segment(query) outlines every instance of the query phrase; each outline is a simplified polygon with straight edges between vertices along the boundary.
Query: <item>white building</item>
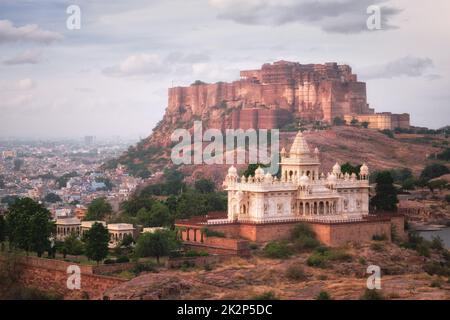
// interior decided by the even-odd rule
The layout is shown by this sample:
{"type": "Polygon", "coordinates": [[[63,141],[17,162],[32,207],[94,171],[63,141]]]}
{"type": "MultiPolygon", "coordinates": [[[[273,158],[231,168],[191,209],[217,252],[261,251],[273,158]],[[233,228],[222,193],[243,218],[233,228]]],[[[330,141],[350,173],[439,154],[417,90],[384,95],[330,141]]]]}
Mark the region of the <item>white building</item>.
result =
{"type": "Polygon", "coordinates": [[[125,236],[128,235],[134,236],[134,228],[132,224],[122,223],[117,223],[115,224],[109,224],[107,225],[110,236],[110,247],[113,247],[122,241],[125,236]]]}
{"type": "Polygon", "coordinates": [[[57,240],[63,240],[68,236],[73,233],[79,236],[81,231],[81,221],[77,218],[66,218],[62,219],[57,219],[56,222],[56,236],[57,240]]]}
{"type": "Polygon", "coordinates": [[[340,165],[336,163],[331,172],[326,175],[320,173],[319,149],[311,151],[302,133],[300,131],[295,138],[289,153],[283,149],[281,153],[281,178],[277,179],[269,173],[265,174],[262,168],[257,169],[254,176],[238,178],[236,167],[230,167],[223,185],[228,192],[228,221],[274,222],[278,221],[305,220],[315,220],[319,221],[328,220],[359,220],[369,214],[369,169],[365,164],[361,167],[359,177],[355,174],[342,174],[340,165]]]}

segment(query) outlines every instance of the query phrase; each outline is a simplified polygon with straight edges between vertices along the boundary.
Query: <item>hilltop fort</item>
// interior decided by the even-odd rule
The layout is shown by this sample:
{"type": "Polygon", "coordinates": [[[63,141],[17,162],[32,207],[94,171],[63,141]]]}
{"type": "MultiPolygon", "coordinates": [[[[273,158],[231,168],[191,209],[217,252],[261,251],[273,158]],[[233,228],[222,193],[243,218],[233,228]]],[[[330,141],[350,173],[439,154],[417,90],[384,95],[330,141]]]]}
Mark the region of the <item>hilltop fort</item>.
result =
{"type": "Polygon", "coordinates": [[[174,87],[169,89],[168,105],[166,115],[168,119],[173,125],[181,120],[185,122],[191,119],[213,120],[215,114],[221,114],[220,121],[209,121],[210,127],[220,128],[263,129],[281,128],[295,118],[313,121],[324,121],[331,124],[336,117],[349,122],[355,119],[361,122],[368,122],[369,128],[379,129],[410,128],[410,114],[377,113],[367,104],[366,83],[358,81],[350,66],[335,63],[315,64],[302,64],[295,62],[279,61],[272,64],[264,64],[261,69],[253,70],[245,70],[240,72],[240,79],[230,83],[222,82],[209,84],[198,81],[187,87],[174,87]]]}

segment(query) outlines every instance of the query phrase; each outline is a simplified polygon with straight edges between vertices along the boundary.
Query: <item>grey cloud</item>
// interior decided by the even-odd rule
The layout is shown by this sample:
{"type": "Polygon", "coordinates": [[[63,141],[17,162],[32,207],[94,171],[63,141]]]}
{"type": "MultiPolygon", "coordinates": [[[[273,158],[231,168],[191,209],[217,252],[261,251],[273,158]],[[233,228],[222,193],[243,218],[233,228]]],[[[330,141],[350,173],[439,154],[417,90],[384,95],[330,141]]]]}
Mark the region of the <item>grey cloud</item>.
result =
{"type": "Polygon", "coordinates": [[[368,17],[367,8],[372,5],[380,4],[381,12],[382,30],[397,28],[389,23],[392,18],[401,12],[400,9],[383,5],[381,5],[389,0],[343,0],[339,1],[333,0],[320,1],[304,0],[289,4],[280,4],[275,1],[270,1],[264,0],[258,1],[254,1],[249,4],[238,5],[232,0],[211,0],[210,3],[214,6],[218,7],[219,11],[218,18],[228,20],[247,25],[272,25],[277,26],[292,23],[299,23],[312,25],[321,28],[323,31],[331,33],[355,33],[368,31],[366,23],[368,17]]]}
{"type": "Polygon", "coordinates": [[[34,24],[30,24],[19,27],[15,27],[11,21],[7,20],[0,20],[0,44],[4,43],[13,42],[32,42],[45,44],[49,44],[56,41],[60,40],[64,37],[61,34],[54,32],[41,29],[38,25],[34,24]]]}
{"type": "Polygon", "coordinates": [[[32,64],[38,64],[42,59],[42,52],[39,50],[28,50],[26,51],[21,53],[9,59],[4,60],[2,64],[9,65],[32,64]]]}
{"type": "Polygon", "coordinates": [[[436,76],[440,76],[435,74],[427,75],[426,76],[426,72],[434,66],[433,61],[429,58],[423,58],[408,56],[402,58],[386,63],[387,64],[372,66],[361,70],[360,74],[363,79],[375,79],[392,78],[404,76],[407,77],[418,77],[422,76],[429,77],[436,79],[436,76]]]}

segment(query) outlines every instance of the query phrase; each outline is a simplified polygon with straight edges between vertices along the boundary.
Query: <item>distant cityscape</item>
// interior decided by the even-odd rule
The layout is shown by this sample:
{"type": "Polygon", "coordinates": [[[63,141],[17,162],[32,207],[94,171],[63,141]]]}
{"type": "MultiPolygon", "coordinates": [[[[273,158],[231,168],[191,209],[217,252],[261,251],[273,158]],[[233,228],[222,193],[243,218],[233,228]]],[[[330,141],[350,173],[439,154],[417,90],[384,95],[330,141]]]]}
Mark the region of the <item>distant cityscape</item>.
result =
{"type": "Polygon", "coordinates": [[[117,210],[120,202],[126,200],[129,196],[144,179],[129,176],[121,166],[111,170],[104,170],[101,165],[113,158],[120,156],[131,145],[137,140],[105,139],[98,139],[94,136],[86,136],[82,139],[64,140],[22,140],[16,139],[0,140],[0,210],[6,210],[7,206],[16,198],[29,197],[44,204],[51,212],[54,219],[77,216],[81,219],[85,214],[87,205],[95,198],[104,197],[111,203],[113,209],[117,210]]]}

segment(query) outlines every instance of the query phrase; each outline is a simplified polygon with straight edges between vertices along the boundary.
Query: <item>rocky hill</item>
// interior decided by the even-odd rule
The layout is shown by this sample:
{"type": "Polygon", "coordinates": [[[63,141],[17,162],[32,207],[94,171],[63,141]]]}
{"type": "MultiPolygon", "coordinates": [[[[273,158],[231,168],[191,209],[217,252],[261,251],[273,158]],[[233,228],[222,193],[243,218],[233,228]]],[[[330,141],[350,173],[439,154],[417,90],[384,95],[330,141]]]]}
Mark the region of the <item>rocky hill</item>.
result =
{"type": "MultiPolygon", "coordinates": [[[[306,139],[312,148],[319,147],[323,173],[329,172],[335,162],[343,163],[348,162],[355,164],[367,163],[371,171],[378,170],[401,168],[408,168],[418,175],[428,162],[427,157],[442,150],[442,143],[446,139],[432,135],[416,135],[408,134],[396,135],[392,138],[376,130],[347,126],[336,126],[328,129],[305,132],[306,139]]],[[[132,148],[119,159],[120,163],[139,168],[146,167],[153,173],[173,165],[170,159],[171,144],[170,137],[173,127],[164,121],[154,130],[152,135],[139,143],[136,147],[132,148]]],[[[228,165],[182,165],[180,169],[192,179],[200,177],[210,177],[219,183],[226,173],[228,165]]],[[[296,132],[282,132],[280,136],[280,146],[289,149],[296,132]]],[[[246,166],[238,166],[239,170],[246,166]]]]}

